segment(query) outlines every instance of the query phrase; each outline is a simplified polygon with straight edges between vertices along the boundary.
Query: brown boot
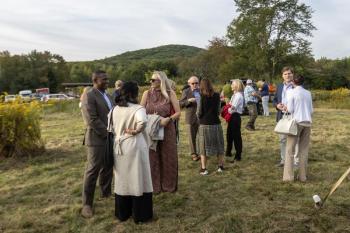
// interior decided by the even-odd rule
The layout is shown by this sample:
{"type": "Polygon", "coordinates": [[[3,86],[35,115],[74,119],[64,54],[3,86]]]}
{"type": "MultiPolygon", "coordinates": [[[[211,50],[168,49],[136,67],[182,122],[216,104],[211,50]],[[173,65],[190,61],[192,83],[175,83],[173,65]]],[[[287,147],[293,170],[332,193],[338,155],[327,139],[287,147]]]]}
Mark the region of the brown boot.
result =
{"type": "Polygon", "coordinates": [[[91,218],[93,215],[92,207],[88,205],[84,205],[81,211],[81,215],[85,218],[91,218]]]}

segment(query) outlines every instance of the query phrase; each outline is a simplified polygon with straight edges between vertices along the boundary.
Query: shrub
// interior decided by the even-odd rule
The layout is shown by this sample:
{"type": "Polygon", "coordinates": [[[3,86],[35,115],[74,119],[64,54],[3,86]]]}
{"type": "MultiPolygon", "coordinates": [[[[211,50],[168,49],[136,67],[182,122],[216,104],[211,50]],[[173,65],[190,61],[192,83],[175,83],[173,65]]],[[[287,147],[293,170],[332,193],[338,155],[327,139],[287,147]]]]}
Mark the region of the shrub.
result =
{"type": "Polygon", "coordinates": [[[226,84],[223,86],[223,90],[225,98],[231,98],[231,97],[233,94],[232,89],[230,84],[226,84]]]}
{"type": "Polygon", "coordinates": [[[340,89],[335,89],[330,91],[328,90],[316,90],[312,91],[313,100],[316,101],[335,101],[344,100],[350,97],[350,90],[345,88],[338,88],[340,89]]]}
{"type": "Polygon", "coordinates": [[[314,105],[316,106],[314,107],[332,108],[339,109],[350,109],[350,90],[345,88],[338,88],[340,89],[330,90],[332,91],[324,90],[318,90],[312,91],[313,100],[315,101],[314,105]]]}
{"type": "Polygon", "coordinates": [[[15,102],[7,104],[0,104],[0,155],[5,157],[20,156],[31,156],[39,153],[43,151],[44,145],[41,139],[40,122],[40,107],[39,103],[35,102],[29,103],[20,103],[19,101],[15,101],[15,102]]]}
{"type": "Polygon", "coordinates": [[[344,100],[350,96],[350,90],[345,88],[340,88],[338,89],[332,90],[330,93],[331,99],[333,100],[337,100],[335,101],[339,100],[343,101],[344,100]]]}

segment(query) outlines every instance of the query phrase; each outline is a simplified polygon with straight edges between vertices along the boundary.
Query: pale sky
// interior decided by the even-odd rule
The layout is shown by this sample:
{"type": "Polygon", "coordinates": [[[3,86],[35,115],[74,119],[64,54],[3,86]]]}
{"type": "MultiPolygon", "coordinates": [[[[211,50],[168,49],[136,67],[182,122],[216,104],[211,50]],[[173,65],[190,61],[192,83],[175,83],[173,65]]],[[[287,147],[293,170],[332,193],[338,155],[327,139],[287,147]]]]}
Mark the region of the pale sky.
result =
{"type": "MultiPolygon", "coordinates": [[[[73,1],[63,0],[2,0],[0,8],[0,51],[7,50],[14,54],[27,53],[35,49],[41,51],[46,50],[62,55],[67,61],[78,61],[98,59],[119,54],[123,52],[169,44],[180,44],[191,45],[204,48],[213,36],[225,36],[227,27],[236,14],[233,0],[178,0],[174,1],[166,0],[77,0],[73,1]]],[[[348,28],[350,24],[350,0],[301,0],[314,8],[313,21],[318,30],[313,32],[314,36],[311,40],[314,57],[340,58],[350,56],[350,32],[348,28]]]]}

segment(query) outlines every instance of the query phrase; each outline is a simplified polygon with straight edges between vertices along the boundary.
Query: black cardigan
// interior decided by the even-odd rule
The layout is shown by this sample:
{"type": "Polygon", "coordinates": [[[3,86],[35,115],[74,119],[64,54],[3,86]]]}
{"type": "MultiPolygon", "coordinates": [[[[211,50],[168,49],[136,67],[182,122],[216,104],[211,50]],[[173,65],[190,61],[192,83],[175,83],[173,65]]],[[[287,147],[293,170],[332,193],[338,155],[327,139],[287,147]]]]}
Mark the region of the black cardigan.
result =
{"type": "Polygon", "coordinates": [[[220,112],[220,106],[221,102],[220,101],[220,94],[215,92],[212,97],[201,95],[199,108],[198,106],[197,111],[197,115],[199,119],[199,123],[202,125],[213,125],[220,124],[221,122],[219,118],[220,112]]]}

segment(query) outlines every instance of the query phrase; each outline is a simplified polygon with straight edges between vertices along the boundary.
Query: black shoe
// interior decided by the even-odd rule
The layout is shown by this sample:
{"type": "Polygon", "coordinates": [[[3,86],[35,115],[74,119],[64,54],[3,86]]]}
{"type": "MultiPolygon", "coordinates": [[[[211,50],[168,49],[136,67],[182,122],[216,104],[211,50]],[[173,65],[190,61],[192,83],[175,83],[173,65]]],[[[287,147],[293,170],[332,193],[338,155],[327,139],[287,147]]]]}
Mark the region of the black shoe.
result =
{"type": "Polygon", "coordinates": [[[225,156],[228,157],[232,157],[233,156],[232,153],[226,153],[225,156]]]}
{"type": "Polygon", "coordinates": [[[254,131],[255,129],[254,128],[250,126],[246,126],[245,128],[250,131],[254,131]]]}
{"type": "Polygon", "coordinates": [[[112,195],[111,193],[106,193],[108,194],[101,194],[100,198],[103,199],[107,199],[113,196],[112,195]]]}
{"type": "Polygon", "coordinates": [[[236,155],[234,159],[234,160],[239,161],[241,161],[241,156],[240,155],[238,156],[236,155]]]}

